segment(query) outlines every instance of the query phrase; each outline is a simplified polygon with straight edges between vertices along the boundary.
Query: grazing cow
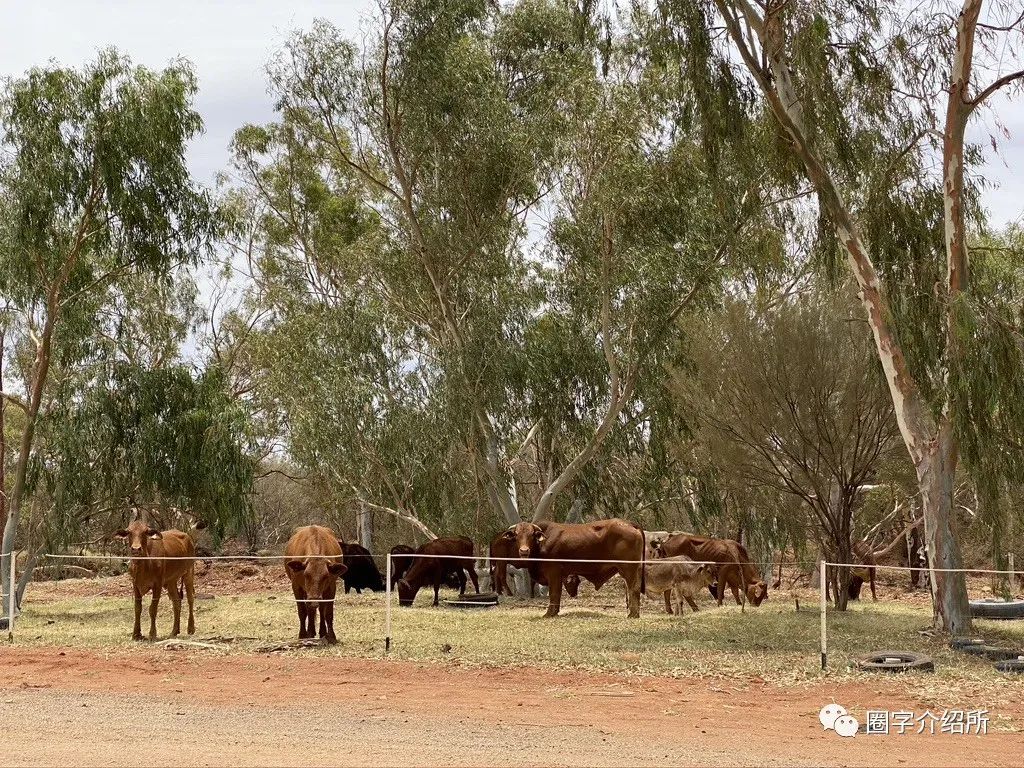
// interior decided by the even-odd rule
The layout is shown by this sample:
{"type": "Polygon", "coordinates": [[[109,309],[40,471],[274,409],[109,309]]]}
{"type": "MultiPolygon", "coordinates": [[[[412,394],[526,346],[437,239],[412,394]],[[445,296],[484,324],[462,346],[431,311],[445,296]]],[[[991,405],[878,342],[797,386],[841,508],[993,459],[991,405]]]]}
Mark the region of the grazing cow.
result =
{"type": "Polygon", "coordinates": [[[299,639],[316,638],[316,616],[319,608],[319,637],[331,644],[338,642],[333,628],[334,604],[337,578],[347,573],[347,567],[344,563],[341,543],[332,530],[323,526],[312,525],[298,528],[287,543],[285,550],[285,567],[291,583],[296,602],[299,621],[299,639]]]}
{"type": "Polygon", "coordinates": [[[433,585],[434,591],[433,607],[439,605],[439,589],[449,575],[455,574],[459,581],[460,595],[465,593],[465,574],[468,573],[476,592],[479,593],[479,584],[473,561],[468,559],[456,559],[445,556],[473,557],[474,551],[473,543],[468,537],[456,537],[452,538],[439,538],[425,544],[418,549],[416,554],[433,556],[410,558],[415,560],[403,578],[398,581],[399,605],[407,607],[411,606],[419,589],[427,585],[433,585]]]}
{"type": "MultiPolygon", "coordinates": [[[[417,558],[407,556],[417,553],[417,549],[411,546],[403,544],[398,544],[391,549],[392,559],[392,568],[391,583],[392,589],[396,588],[398,582],[409,570],[417,558]]],[[[460,581],[456,574],[449,572],[444,578],[442,585],[454,589],[460,589],[460,581]]]]}
{"type": "Polygon", "coordinates": [[[392,564],[391,583],[393,589],[397,583],[406,573],[412,565],[415,558],[406,556],[416,553],[416,548],[405,544],[399,544],[392,547],[390,551],[392,564]]]}
{"type": "Polygon", "coordinates": [[[178,587],[179,579],[187,596],[189,613],[187,630],[190,635],[195,633],[194,608],[194,563],[195,547],[191,537],[178,530],[157,531],[140,520],[135,520],[126,528],[116,532],[114,537],[127,541],[131,555],[129,571],[132,580],[134,596],[134,618],[133,639],[142,641],[141,622],[142,601],[144,593],[151,592],[149,640],[156,640],[156,619],[161,591],[165,589],[172,603],[174,616],[172,636],[180,634],[181,601],[183,596],[178,587]],[[185,559],[154,559],[163,557],[185,559]]]}
{"type": "Polygon", "coordinates": [[[664,594],[667,600],[671,600],[674,593],[676,606],[674,614],[682,615],[682,604],[684,599],[695,613],[699,608],[693,597],[701,590],[712,584],[716,567],[705,564],[695,563],[692,558],[683,555],[671,557],[663,557],[656,555],[654,559],[647,561],[645,577],[645,593],[649,596],[664,594]]]}
{"type": "Polygon", "coordinates": [[[756,607],[767,598],[767,584],[762,580],[754,567],[746,550],[740,543],[730,539],[721,539],[695,536],[687,533],[677,533],[657,545],[663,555],[669,557],[685,555],[699,562],[718,563],[717,588],[711,592],[721,606],[724,598],[726,586],[731,589],[737,604],[741,604],[740,591],[742,589],[750,603],[756,607]]]}
{"type": "Polygon", "coordinates": [[[617,574],[623,576],[627,586],[627,605],[629,618],[639,616],[640,593],[643,589],[643,573],[644,545],[642,531],[631,524],[619,519],[611,519],[582,524],[568,524],[548,523],[543,527],[533,523],[520,523],[507,529],[515,538],[519,556],[524,559],[531,558],[562,560],[569,562],[538,562],[531,565],[531,574],[535,569],[549,585],[549,605],[545,616],[552,617],[559,613],[564,577],[572,575],[586,578],[599,587],[617,574]],[[632,562],[612,563],[585,562],[596,560],[619,560],[632,562]]]}
{"type": "Polygon", "coordinates": [[[369,551],[360,545],[354,543],[348,544],[339,541],[342,547],[343,561],[347,569],[343,577],[344,586],[346,594],[354,588],[359,595],[364,588],[375,592],[385,590],[384,579],[380,572],[369,551]]]}

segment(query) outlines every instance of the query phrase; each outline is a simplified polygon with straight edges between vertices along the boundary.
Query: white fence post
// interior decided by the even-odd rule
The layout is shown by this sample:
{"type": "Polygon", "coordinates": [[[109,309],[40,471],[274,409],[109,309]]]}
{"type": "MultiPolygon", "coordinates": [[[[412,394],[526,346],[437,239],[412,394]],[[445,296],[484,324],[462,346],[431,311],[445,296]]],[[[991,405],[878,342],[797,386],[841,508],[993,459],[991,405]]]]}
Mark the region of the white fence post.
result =
{"type": "Polygon", "coordinates": [[[16,564],[15,552],[13,548],[9,554],[10,564],[10,573],[8,603],[8,638],[9,642],[13,642],[14,637],[13,633],[15,618],[15,608],[17,587],[15,570],[16,564]]]}
{"type": "Polygon", "coordinates": [[[826,597],[827,583],[826,579],[827,563],[823,560],[819,563],[820,575],[820,640],[821,668],[823,672],[827,666],[827,642],[826,619],[826,597]]]}
{"type": "Polygon", "coordinates": [[[391,642],[391,624],[392,602],[392,557],[390,551],[386,557],[386,598],[385,643],[385,654],[389,653],[391,642]]]}

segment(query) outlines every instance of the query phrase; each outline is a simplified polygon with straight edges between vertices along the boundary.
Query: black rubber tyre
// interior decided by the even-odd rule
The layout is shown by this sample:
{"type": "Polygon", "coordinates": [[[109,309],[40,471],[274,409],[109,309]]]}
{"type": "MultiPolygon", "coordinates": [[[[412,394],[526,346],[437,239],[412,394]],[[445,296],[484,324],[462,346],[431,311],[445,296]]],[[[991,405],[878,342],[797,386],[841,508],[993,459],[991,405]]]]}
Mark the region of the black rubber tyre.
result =
{"type": "Polygon", "coordinates": [[[861,671],[876,671],[894,673],[899,673],[911,671],[934,672],[934,662],[930,657],[915,652],[886,650],[871,653],[861,657],[856,664],[861,671]]]}
{"type": "Polygon", "coordinates": [[[1005,620],[1011,620],[1024,619],[1024,600],[1017,600],[1005,601],[993,599],[985,600],[971,600],[969,604],[971,616],[975,618],[981,618],[1005,620]]]}
{"type": "Polygon", "coordinates": [[[949,642],[949,647],[955,650],[963,650],[966,648],[980,646],[984,645],[984,640],[980,638],[954,638],[949,642]]]}
{"type": "Polygon", "coordinates": [[[1017,650],[997,647],[988,645],[975,645],[966,647],[960,648],[961,651],[970,655],[981,656],[993,661],[999,661],[1012,659],[1016,659],[1022,652],[1017,650]]]}
{"type": "Polygon", "coordinates": [[[1016,659],[1011,660],[999,661],[994,666],[997,671],[1008,673],[1024,674],[1024,660],[1016,659]]]}

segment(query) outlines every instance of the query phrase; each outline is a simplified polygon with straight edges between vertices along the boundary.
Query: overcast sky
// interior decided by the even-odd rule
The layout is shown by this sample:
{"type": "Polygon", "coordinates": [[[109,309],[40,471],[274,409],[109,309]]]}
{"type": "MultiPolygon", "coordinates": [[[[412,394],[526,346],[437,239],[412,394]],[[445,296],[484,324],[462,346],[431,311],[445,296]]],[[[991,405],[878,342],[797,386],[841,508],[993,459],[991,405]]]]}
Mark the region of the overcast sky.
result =
{"type": "MultiPolygon", "coordinates": [[[[234,130],[244,123],[268,121],[273,115],[265,85],[264,66],[270,55],[280,47],[290,30],[308,28],[314,18],[325,17],[355,37],[362,17],[370,7],[369,0],[137,0],[7,0],[2,16],[4,40],[0,47],[0,75],[15,75],[53,58],[62,64],[76,65],[93,57],[98,49],[112,44],[138,62],[156,68],[179,56],[194,62],[201,85],[197,106],[204,119],[207,132],[191,146],[190,160],[193,172],[203,183],[212,183],[215,174],[227,166],[227,145],[234,130]]],[[[998,134],[1001,157],[991,156],[984,175],[1000,187],[986,191],[984,199],[996,225],[1019,219],[1024,211],[1024,102],[1009,103],[1005,97],[994,103],[1001,122],[1011,135],[1006,139],[988,117],[989,125],[975,124],[971,131],[976,139],[998,134]]]]}

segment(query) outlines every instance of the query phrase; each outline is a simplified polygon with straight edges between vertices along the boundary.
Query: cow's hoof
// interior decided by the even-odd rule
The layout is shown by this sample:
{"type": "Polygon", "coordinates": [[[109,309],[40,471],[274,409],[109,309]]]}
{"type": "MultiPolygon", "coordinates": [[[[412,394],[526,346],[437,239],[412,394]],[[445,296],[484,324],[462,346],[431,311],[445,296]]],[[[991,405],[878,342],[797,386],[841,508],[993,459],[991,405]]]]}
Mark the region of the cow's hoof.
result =
{"type": "Polygon", "coordinates": [[[132,640],[137,642],[142,641],[144,639],[141,633],[140,634],[136,634],[132,636],[132,640]]]}
{"type": "Polygon", "coordinates": [[[338,643],[338,641],[335,635],[328,635],[323,641],[330,645],[334,645],[338,643]]]}

